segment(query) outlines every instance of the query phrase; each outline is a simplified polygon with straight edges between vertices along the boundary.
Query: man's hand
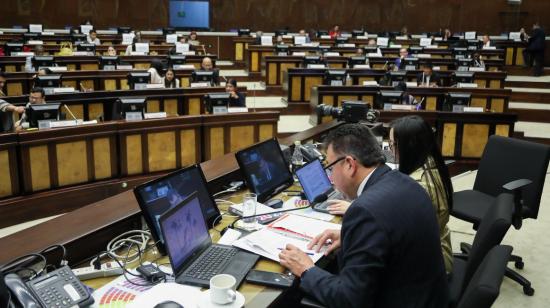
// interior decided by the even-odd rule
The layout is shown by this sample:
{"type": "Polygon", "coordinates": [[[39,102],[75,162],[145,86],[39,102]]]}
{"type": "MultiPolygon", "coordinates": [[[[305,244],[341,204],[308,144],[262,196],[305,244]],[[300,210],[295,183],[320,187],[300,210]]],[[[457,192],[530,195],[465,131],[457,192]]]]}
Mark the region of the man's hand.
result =
{"type": "Polygon", "coordinates": [[[25,112],[25,108],[21,106],[16,106],[18,107],[14,107],[14,112],[17,112],[19,114],[23,114],[25,112]]]}
{"type": "Polygon", "coordinates": [[[314,266],[314,263],[310,257],[305,253],[295,246],[291,244],[287,244],[286,248],[279,253],[280,264],[285,267],[289,269],[296,277],[301,277],[302,273],[308,269],[314,266]]]}
{"type": "Polygon", "coordinates": [[[315,252],[319,252],[327,243],[328,247],[324,254],[327,255],[341,246],[340,230],[334,229],[329,229],[318,235],[308,244],[307,248],[312,249],[316,246],[315,252]]]}
{"type": "Polygon", "coordinates": [[[327,208],[330,214],[335,215],[341,215],[343,216],[349,207],[350,206],[350,202],[342,200],[337,200],[336,199],[327,201],[330,204],[327,208]]]}

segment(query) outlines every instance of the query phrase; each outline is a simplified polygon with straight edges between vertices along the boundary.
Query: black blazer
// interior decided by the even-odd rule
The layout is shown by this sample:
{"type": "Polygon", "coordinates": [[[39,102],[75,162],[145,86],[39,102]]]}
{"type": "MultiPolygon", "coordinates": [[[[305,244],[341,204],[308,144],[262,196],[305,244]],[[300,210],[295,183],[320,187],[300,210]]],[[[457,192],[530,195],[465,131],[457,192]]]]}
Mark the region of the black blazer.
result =
{"type": "Polygon", "coordinates": [[[542,28],[538,28],[533,30],[533,33],[531,37],[530,37],[528,41],[528,45],[527,49],[530,51],[543,51],[545,48],[545,34],[542,28]]]}
{"type": "Polygon", "coordinates": [[[246,99],[244,94],[239,92],[236,92],[238,98],[236,98],[230,97],[229,107],[246,107],[246,103],[245,99],[246,99]]]}
{"type": "Polygon", "coordinates": [[[309,295],[328,307],[446,307],[448,303],[448,286],[440,244],[437,219],[429,197],[423,188],[410,177],[384,165],[377,168],[369,180],[362,194],[351,205],[343,218],[341,233],[341,248],[337,254],[339,270],[337,276],[315,266],[307,271],[301,280],[301,288],[309,295]]]}
{"type": "MultiPolygon", "coordinates": [[[[440,83],[440,77],[438,73],[434,71],[433,70],[430,79],[430,84],[432,83],[436,83],[439,87],[440,83]]],[[[425,80],[422,79],[427,77],[421,72],[418,74],[417,75],[417,84],[420,85],[425,83],[425,80]]]]}

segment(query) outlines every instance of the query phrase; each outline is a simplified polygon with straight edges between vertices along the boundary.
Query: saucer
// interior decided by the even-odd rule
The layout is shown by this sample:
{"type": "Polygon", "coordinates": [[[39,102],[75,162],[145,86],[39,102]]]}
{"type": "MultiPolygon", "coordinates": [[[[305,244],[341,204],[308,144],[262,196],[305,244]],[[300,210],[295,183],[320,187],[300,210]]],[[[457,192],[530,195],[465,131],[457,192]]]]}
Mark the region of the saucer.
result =
{"type": "Polygon", "coordinates": [[[236,291],[236,299],[234,302],[222,305],[223,304],[217,304],[212,302],[210,298],[210,290],[205,290],[207,291],[202,292],[200,297],[198,300],[198,304],[200,308],[238,308],[243,307],[245,303],[245,299],[241,292],[236,291]]]}

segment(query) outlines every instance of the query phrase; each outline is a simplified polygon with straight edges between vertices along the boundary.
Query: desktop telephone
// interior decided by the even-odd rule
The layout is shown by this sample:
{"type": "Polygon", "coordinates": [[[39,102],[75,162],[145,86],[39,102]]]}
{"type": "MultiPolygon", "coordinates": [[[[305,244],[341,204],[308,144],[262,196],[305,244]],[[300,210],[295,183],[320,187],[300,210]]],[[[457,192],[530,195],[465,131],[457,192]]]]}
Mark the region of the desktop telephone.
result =
{"type": "Polygon", "coordinates": [[[60,268],[31,280],[25,283],[18,275],[12,273],[5,275],[4,281],[10,294],[10,308],[29,307],[29,308],[52,307],[71,307],[75,306],[82,307],[87,307],[94,303],[94,300],[86,288],[67,265],[60,268]]]}

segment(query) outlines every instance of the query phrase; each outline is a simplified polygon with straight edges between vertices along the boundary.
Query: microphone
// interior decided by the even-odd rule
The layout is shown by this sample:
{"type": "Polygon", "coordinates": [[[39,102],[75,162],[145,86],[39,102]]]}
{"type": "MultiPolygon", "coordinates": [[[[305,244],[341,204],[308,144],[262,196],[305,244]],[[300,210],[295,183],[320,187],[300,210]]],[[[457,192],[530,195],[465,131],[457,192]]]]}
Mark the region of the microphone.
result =
{"type": "Polygon", "coordinates": [[[74,115],[70,110],[66,104],[63,104],[63,106],[68,112],[73,119],[73,120],[77,121],[77,119],[74,115]]]}
{"type": "Polygon", "coordinates": [[[323,202],[327,200],[328,199],[328,195],[326,193],[322,193],[314,198],[313,202],[306,206],[295,208],[276,211],[268,213],[265,213],[247,216],[239,217],[223,230],[222,230],[224,233],[227,228],[231,228],[233,229],[236,223],[241,220],[245,219],[254,218],[265,215],[272,214],[282,213],[287,212],[299,210],[306,209],[315,205],[323,202]]]}

